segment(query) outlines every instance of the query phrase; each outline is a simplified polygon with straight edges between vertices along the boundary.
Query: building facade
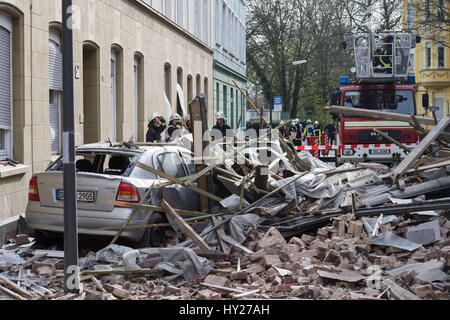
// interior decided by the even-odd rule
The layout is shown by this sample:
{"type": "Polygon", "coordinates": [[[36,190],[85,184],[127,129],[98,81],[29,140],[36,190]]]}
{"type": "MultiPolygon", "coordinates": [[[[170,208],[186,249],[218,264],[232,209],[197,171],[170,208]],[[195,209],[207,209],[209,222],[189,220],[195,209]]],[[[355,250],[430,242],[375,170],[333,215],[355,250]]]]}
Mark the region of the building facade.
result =
{"type": "MultiPolygon", "coordinates": [[[[159,112],[166,116],[175,111],[182,113],[188,102],[201,92],[208,97],[213,97],[213,73],[212,6],[210,0],[73,0],[75,135],[77,145],[108,141],[144,141],[149,119],[153,112],[159,112]]],[[[13,159],[21,163],[14,166],[10,164],[0,165],[0,221],[24,212],[27,202],[28,185],[32,174],[44,170],[61,153],[62,145],[61,131],[62,125],[62,41],[61,0],[0,0],[0,160],[13,159]]],[[[208,119],[211,125],[213,121],[213,102],[208,100],[208,119]]]]}
{"type": "Polygon", "coordinates": [[[423,115],[432,116],[431,111],[425,110],[422,106],[422,96],[427,93],[429,97],[430,106],[438,107],[439,109],[435,111],[438,119],[450,114],[450,34],[448,26],[448,19],[450,6],[450,2],[445,0],[403,0],[403,29],[420,35],[422,38],[421,42],[411,54],[412,60],[410,72],[415,75],[416,81],[418,113],[423,115]]]}
{"type": "Polygon", "coordinates": [[[213,27],[214,51],[214,111],[224,113],[228,125],[235,129],[239,123],[242,113],[242,119],[240,123],[240,127],[245,127],[245,98],[232,82],[234,80],[244,92],[246,89],[247,82],[246,71],[246,5],[244,0],[210,0],[214,7],[214,23],[213,27]]]}

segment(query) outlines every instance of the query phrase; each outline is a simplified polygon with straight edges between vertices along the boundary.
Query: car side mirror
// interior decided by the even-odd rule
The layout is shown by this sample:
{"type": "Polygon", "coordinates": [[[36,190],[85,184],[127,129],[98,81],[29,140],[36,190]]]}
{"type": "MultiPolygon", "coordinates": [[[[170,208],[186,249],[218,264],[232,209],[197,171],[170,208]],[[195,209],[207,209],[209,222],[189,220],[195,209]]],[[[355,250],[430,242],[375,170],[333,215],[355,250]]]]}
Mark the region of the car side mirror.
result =
{"type": "Polygon", "coordinates": [[[429,96],[428,94],[424,94],[422,97],[422,104],[424,109],[427,109],[429,106],[429,96]]]}

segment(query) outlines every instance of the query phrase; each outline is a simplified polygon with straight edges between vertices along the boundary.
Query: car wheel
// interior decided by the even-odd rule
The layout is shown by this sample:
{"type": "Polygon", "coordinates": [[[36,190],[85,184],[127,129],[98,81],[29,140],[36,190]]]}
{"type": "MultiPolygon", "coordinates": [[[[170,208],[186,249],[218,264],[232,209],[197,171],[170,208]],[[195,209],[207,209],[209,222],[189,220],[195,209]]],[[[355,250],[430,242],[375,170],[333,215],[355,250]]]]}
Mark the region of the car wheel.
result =
{"type": "MultiPolygon", "coordinates": [[[[164,247],[166,242],[165,231],[170,228],[164,227],[155,227],[153,228],[148,228],[146,229],[142,238],[138,244],[139,248],[160,247],[164,247]]],[[[159,213],[154,212],[151,217],[148,223],[149,225],[156,224],[166,223],[168,222],[167,218],[159,213]]]]}

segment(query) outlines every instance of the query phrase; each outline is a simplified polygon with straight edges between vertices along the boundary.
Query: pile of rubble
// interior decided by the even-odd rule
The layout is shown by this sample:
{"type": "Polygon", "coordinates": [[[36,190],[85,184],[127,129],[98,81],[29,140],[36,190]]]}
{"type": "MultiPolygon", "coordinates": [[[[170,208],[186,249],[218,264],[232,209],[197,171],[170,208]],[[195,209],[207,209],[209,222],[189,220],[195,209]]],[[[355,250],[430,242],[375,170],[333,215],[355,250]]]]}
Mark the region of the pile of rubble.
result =
{"type": "MultiPolygon", "coordinates": [[[[52,250],[34,250],[27,236],[17,236],[15,245],[0,250],[0,295],[10,299],[124,299],[209,300],[232,299],[391,299],[404,300],[427,299],[449,299],[450,223],[447,218],[450,208],[450,158],[437,157],[435,151],[422,156],[434,140],[426,138],[439,137],[450,121],[448,117],[439,123],[410,155],[393,168],[378,164],[345,164],[335,169],[306,152],[296,153],[288,141],[280,138],[270,149],[275,158],[264,164],[251,155],[251,146],[263,142],[264,136],[238,147],[234,145],[225,151],[220,144],[210,150],[225,157],[224,163],[198,165],[198,174],[182,181],[152,168],[141,167],[166,179],[172,184],[191,188],[200,194],[203,213],[183,212],[183,203],[169,205],[170,199],[163,199],[149,191],[147,205],[133,205],[141,209],[165,213],[166,221],[158,227],[164,236],[165,247],[134,249],[114,244],[80,259],[80,294],[65,295],[63,288],[64,253],[52,250]]],[[[127,228],[127,224],[120,228],[119,234],[127,228]]]]}

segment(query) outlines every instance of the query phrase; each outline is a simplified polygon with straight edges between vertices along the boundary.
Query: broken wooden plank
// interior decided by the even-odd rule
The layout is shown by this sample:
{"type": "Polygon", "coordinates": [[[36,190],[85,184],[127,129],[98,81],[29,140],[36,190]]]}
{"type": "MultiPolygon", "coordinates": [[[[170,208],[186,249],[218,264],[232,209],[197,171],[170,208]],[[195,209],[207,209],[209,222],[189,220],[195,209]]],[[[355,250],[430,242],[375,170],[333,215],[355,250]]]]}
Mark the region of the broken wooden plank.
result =
{"type": "MultiPolygon", "coordinates": [[[[323,109],[327,111],[334,114],[341,114],[358,116],[368,118],[381,119],[385,120],[398,121],[405,122],[406,126],[411,119],[411,115],[405,115],[394,113],[383,112],[379,111],[364,109],[347,107],[339,106],[330,106],[323,109]]],[[[418,122],[423,125],[435,125],[433,118],[422,117],[420,116],[415,116],[418,122]]]]}
{"type": "MultiPolygon", "coordinates": [[[[108,200],[104,203],[111,205],[128,208],[136,209],[140,209],[148,211],[152,211],[156,212],[165,213],[165,210],[161,207],[148,205],[138,204],[129,203],[117,201],[108,200]]],[[[181,215],[196,217],[204,216],[205,214],[206,213],[200,212],[196,212],[183,210],[179,209],[175,209],[176,212],[181,215]]]]}
{"type": "Polygon", "coordinates": [[[135,165],[142,169],[150,172],[154,174],[170,181],[176,184],[178,184],[198,193],[206,196],[218,202],[220,202],[224,200],[204,190],[194,186],[187,184],[180,180],[162,172],[139,162],[135,165]]]}
{"type": "Polygon", "coordinates": [[[395,139],[381,131],[375,128],[373,128],[374,131],[383,137],[401,148],[408,153],[412,151],[410,150],[412,149],[408,148],[395,139]]]}
{"type": "Polygon", "coordinates": [[[349,191],[348,190],[345,194],[344,201],[340,207],[344,212],[351,212],[353,207],[353,192],[349,191]]]}
{"type": "Polygon", "coordinates": [[[17,300],[27,300],[18,294],[0,285],[0,291],[1,291],[6,294],[17,300]]]}
{"type": "Polygon", "coordinates": [[[35,258],[38,259],[45,257],[50,258],[64,258],[64,251],[48,250],[35,250],[33,254],[38,257],[35,258]]]}
{"type": "Polygon", "coordinates": [[[24,297],[31,299],[35,298],[29,293],[25,291],[11,281],[1,276],[0,277],[0,283],[4,286],[18,293],[24,297]]]}
{"type": "Polygon", "coordinates": [[[402,288],[393,281],[390,279],[383,279],[381,282],[382,289],[384,290],[388,288],[390,286],[389,291],[392,295],[392,296],[398,300],[421,300],[419,297],[407,290],[402,288]]]}
{"type": "MultiPolygon", "coordinates": [[[[409,170],[404,173],[406,174],[413,173],[421,171],[443,167],[450,166],[450,160],[441,161],[441,160],[436,162],[416,168],[412,169],[409,169],[409,170]]],[[[380,177],[383,179],[387,178],[391,175],[389,174],[387,174],[380,177]]]]}
{"type": "MultiPolygon", "coordinates": [[[[117,233],[111,242],[110,245],[113,245],[119,238],[125,229],[129,224],[137,213],[139,209],[135,208],[130,214],[127,219],[117,233]]],[[[144,196],[140,201],[139,203],[140,205],[144,204],[147,200],[147,198],[155,187],[155,183],[153,183],[151,187],[147,190],[144,196]]]]}
{"type": "MultiPolygon", "coordinates": [[[[257,207],[260,204],[265,200],[270,197],[277,194],[278,192],[292,184],[298,180],[303,176],[307,174],[306,173],[302,173],[296,177],[292,180],[288,182],[267,194],[267,195],[255,202],[251,204],[246,208],[245,208],[241,211],[234,214],[223,221],[216,226],[215,226],[207,231],[202,232],[201,236],[203,237],[212,232],[216,230],[221,226],[225,224],[230,222],[233,218],[237,216],[242,215],[248,212],[253,208],[257,207]]],[[[183,245],[183,246],[187,246],[192,243],[192,239],[191,241],[186,241],[183,245]]]]}
{"type": "Polygon", "coordinates": [[[236,247],[240,249],[246,253],[251,254],[255,253],[251,250],[242,245],[232,238],[224,234],[223,234],[219,237],[224,241],[225,241],[231,245],[236,247]]]}
{"type": "Polygon", "coordinates": [[[201,282],[200,285],[201,285],[217,289],[233,292],[236,292],[240,294],[247,293],[247,291],[242,290],[238,289],[221,286],[207,283],[201,282]]]}
{"type": "MultiPolygon", "coordinates": [[[[209,139],[203,139],[204,133],[208,131],[208,122],[206,110],[205,95],[200,95],[190,102],[188,107],[190,112],[192,123],[194,124],[192,133],[193,137],[194,149],[194,156],[198,158],[198,157],[202,157],[204,150],[207,150],[209,143],[209,139]],[[195,125],[201,122],[201,126],[195,125]]],[[[209,210],[209,202],[208,197],[204,194],[200,193],[200,206],[202,211],[205,212],[209,210]]],[[[198,180],[198,185],[200,189],[208,191],[208,180],[205,176],[201,176],[198,180]]],[[[197,171],[201,171],[201,163],[196,162],[197,171]]]]}
{"type": "MultiPolygon", "coordinates": [[[[310,171],[311,167],[310,164],[300,159],[297,153],[292,151],[286,143],[284,139],[280,134],[279,130],[275,130],[275,133],[279,138],[280,143],[283,151],[288,153],[292,158],[293,163],[298,167],[299,171],[310,171]]],[[[250,106],[254,109],[261,118],[266,125],[270,130],[274,131],[272,126],[265,120],[263,115],[248,97],[247,95],[239,86],[233,79],[232,82],[238,89],[247,101],[250,106]]],[[[291,121],[287,122],[290,123],[291,121]]]]}
{"type": "MultiPolygon", "coordinates": [[[[231,250],[227,243],[220,237],[223,235],[225,235],[225,233],[223,229],[223,227],[219,227],[216,231],[222,250],[225,254],[229,255],[231,252],[231,250]]],[[[217,226],[219,223],[217,218],[216,217],[212,217],[212,219],[214,226],[217,226]]]]}
{"type": "Polygon", "coordinates": [[[246,297],[254,295],[260,292],[260,289],[256,289],[256,290],[251,291],[238,294],[233,295],[233,299],[237,299],[246,297]]]}
{"type": "Polygon", "coordinates": [[[335,280],[349,282],[358,282],[366,279],[367,278],[359,273],[349,270],[344,269],[340,272],[329,272],[321,270],[317,270],[317,272],[320,277],[335,280]]]}
{"type": "Polygon", "coordinates": [[[446,116],[446,117],[442,119],[439,123],[419,144],[392,172],[391,176],[394,182],[397,182],[399,177],[401,176],[409,169],[413,166],[415,161],[423,154],[430,145],[430,144],[434,142],[441,132],[445,130],[450,123],[450,116],[446,116]]]}
{"type": "Polygon", "coordinates": [[[162,207],[166,210],[166,214],[174,221],[186,236],[187,236],[197,244],[201,249],[206,250],[211,250],[211,249],[203,238],[194,231],[174,210],[165,200],[162,200],[161,203],[162,207]]]}

